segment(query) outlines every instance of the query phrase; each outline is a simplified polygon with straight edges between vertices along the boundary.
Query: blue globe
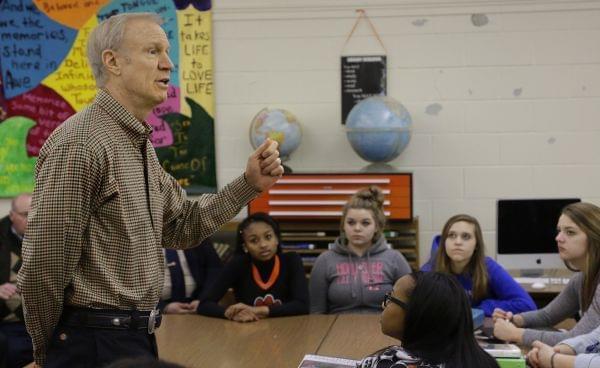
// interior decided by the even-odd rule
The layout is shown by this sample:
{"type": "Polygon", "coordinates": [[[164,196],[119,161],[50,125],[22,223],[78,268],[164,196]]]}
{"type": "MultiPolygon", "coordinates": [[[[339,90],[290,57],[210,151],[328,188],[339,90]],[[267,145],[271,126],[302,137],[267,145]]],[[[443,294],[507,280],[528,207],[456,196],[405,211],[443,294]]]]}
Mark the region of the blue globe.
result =
{"type": "Polygon", "coordinates": [[[384,96],[373,96],[360,101],[350,112],[346,120],[346,131],[347,137],[354,151],[364,160],[376,163],[388,162],[399,156],[409,143],[411,136],[411,130],[412,122],[410,114],[402,104],[392,98],[384,96]]]}

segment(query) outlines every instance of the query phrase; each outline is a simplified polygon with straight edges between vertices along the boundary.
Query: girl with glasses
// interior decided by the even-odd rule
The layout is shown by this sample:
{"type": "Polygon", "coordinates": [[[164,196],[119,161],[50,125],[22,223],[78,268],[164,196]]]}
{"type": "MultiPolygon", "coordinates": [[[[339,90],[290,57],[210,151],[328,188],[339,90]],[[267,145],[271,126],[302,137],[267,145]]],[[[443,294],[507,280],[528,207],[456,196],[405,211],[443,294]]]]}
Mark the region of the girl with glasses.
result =
{"type": "Polygon", "coordinates": [[[381,329],[383,333],[401,341],[402,346],[391,346],[381,350],[363,359],[359,365],[360,368],[387,368],[394,367],[429,368],[498,368],[497,362],[481,348],[476,341],[473,332],[473,324],[469,301],[461,286],[451,275],[435,272],[418,272],[401,277],[395,284],[392,292],[385,297],[383,304],[384,309],[381,318],[381,329]]]}
{"type": "Polygon", "coordinates": [[[474,217],[464,214],[452,216],[444,225],[439,246],[432,261],[422,267],[423,272],[433,270],[454,275],[470,296],[472,307],[482,309],[486,316],[491,316],[497,307],[513,313],[535,310],[536,306],[529,294],[512,278],[504,268],[489,257],[485,257],[485,248],[481,228],[478,222],[474,217]]]}

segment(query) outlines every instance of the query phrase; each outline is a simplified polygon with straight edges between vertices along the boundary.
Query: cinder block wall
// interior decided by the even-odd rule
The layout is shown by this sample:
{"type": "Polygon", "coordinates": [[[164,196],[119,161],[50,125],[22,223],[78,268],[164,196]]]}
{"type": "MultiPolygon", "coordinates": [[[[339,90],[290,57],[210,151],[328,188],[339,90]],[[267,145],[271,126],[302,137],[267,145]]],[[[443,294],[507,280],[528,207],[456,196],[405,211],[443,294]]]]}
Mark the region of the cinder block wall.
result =
{"type": "MultiPolygon", "coordinates": [[[[426,1],[369,1],[366,10],[385,44],[388,58],[388,94],[404,104],[413,116],[413,136],[407,151],[390,163],[401,170],[414,172],[415,213],[420,219],[421,263],[428,256],[431,236],[439,232],[449,216],[462,211],[476,216],[483,226],[488,255],[495,256],[496,200],[502,198],[577,196],[600,205],[600,2],[426,1]]],[[[352,151],[340,121],[340,54],[382,52],[365,23],[361,23],[346,48],[342,48],[361,4],[356,1],[309,1],[300,6],[294,1],[222,0],[215,3],[214,16],[215,77],[219,183],[225,183],[242,170],[251,148],[247,131],[252,118],[262,107],[282,107],[295,113],[304,126],[303,141],[288,163],[296,171],[359,170],[368,164],[352,151]]]]}
{"type": "MultiPolygon", "coordinates": [[[[488,255],[495,256],[495,203],[498,198],[577,196],[600,205],[600,1],[562,1],[370,0],[367,8],[361,1],[317,0],[220,0],[213,3],[218,183],[223,185],[242,172],[251,149],[247,133],[251,119],[262,107],[280,107],[292,111],[304,125],[303,141],[288,163],[296,171],[358,171],[368,164],[352,151],[340,121],[340,55],[381,53],[381,47],[363,22],[344,50],[342,46],[356,18],[355,8],[364,7],[381,36],[387,50],[388,62],[388,94],[404,104],[413,116],[413,136],[407,151],[390,163],[400,170],[414,172],[415,213],[420,219],[421,261],[429,254],[430,238],[440,231],[445,220],[454,213],[465,212],[476,216],[483,226],[488,255]]],[[[9,201],[0,199],[0,215],[9,211],[9,201]]]]}

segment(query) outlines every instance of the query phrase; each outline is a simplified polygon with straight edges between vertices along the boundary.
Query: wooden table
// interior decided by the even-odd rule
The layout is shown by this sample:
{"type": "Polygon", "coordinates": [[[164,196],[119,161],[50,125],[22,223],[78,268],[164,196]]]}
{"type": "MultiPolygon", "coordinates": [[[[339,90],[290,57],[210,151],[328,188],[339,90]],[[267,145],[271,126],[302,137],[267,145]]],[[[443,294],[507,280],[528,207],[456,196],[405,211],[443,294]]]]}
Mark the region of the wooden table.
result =
{"type": "Polygon", "coordinates": [[[316,354],[358,359],[386,346],[399,343],[397,341],[385,336],[380,331],[379,314],[375,315],[313,315],[273,318],[245,324],[226,320],[195,315],[163,315],[163,324],[156,332],[160,358],[189,367],[234,368],[242,367],[247,368],[296,368],[305,354],[316,354]]]}
{"type": "Polygon", "coordinates": [[[156,332],[160,358],[181,364],[187,367],[236,368],[297,367],[305,354],[316,353],[322,341],[336,319],[336,315],[318,315],[272,318],[250,323],[241,323],[195,315],[165,315],[162,326],[156,332]]]}
{"type": "Polygon", "coordinates": [[[399,341],[382,334],[380,326],[380,315],[350,314],[339,314],[332,327],[316,353],[320,355],[335,356],[358,360],[384,347],[391,345],[398,345],[399,341]]]}

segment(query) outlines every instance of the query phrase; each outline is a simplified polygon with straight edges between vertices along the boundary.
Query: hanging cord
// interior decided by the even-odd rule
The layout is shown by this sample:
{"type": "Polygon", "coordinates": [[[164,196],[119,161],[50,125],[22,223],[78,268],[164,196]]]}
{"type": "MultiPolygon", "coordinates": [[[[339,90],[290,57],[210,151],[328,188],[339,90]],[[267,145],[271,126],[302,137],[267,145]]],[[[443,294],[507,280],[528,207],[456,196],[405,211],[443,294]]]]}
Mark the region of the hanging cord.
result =
{"type": "Polygon", "coordinates": [[[342,52],[346,47],[349,41],[356,29],[360,21],[364,18],[368,23],[371,29],[373,34],[376,38],[386,54],[387,54],[387,50],[382,41],[379,34],[372,23],[370,19],[367,15],[365,9],[356,9],[356,12],[359,14],[354,24],[343,45],[342,52]]]}

